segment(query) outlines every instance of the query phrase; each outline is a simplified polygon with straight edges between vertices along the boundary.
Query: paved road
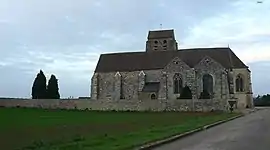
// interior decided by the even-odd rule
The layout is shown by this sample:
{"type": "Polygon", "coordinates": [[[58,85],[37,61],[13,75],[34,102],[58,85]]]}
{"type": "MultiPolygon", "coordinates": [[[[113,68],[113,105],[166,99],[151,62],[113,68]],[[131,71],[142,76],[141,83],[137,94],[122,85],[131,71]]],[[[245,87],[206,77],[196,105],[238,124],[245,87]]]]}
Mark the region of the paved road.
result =
{"type": "Polygon", "coordinates": [[[160,147],[153,149],[156,150],[270,150],[270,108],[266,108],[237,119],[226,123],[195,134],[160,147]]]}

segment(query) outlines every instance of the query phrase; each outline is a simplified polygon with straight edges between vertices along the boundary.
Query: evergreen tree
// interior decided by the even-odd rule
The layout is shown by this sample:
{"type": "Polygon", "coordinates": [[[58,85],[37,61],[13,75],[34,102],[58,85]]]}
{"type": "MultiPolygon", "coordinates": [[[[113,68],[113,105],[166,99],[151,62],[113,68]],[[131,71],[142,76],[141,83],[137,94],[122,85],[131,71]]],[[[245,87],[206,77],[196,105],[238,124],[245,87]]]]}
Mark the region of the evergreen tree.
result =
{"type": "Polygon", "coordinates": [[[46,97],[46,78],[42,70],[40,70],[40,71],[37,75],[37,76],[34,81],[32,88],[32,99],[45,99],[46,97]]]}
{"type": "Polygon", "coordinates": [[[60,97],[58,85],[58,81],[56,77],[54,76],[56,75],[51,75],[51,76],[48,83],[47,90],[47,98],[50,99],[60,99],[60,97]]]}
{"type": "Polygon", "coordinates": [[[262,96],[258,95],[255,99],[254,97],[254,106],[270,106],[270,95],[268,94],[262,96]]]}
{"type": "Polygon", "coordinates": [[[192,93],[189,87],[186,85],[182,90],[180,95],[180,99],[192,99],[192,93]]]}
{"type": "Polygon", "coordinates": [[[39,75],[40,73],[40,75],[38,87],[39,99],[46,99],[47,97],[46,96],[47,94],[46,93],[47,91],[46,86],[47,88],[46,83],[46,78],[42,70],[41,69],[39,75]]]}
{"type": "Polygon", "coordinates": [[[38,99],[38,88],[37,90],[38,81],[40,74],[38,73],[34,81],[32,88],[32,99],[38,99]]]}

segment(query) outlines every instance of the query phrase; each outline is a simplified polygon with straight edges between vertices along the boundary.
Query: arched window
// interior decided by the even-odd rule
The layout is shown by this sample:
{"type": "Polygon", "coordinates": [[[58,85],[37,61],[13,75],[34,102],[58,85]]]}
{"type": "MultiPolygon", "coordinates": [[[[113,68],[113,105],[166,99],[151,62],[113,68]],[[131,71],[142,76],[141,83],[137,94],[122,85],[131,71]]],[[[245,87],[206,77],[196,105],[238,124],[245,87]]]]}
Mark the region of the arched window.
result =
{"type": "Polygon", "coordinates": [[[243,92],[244,90],[244,83],[243,78],[240,74],[238,75],[237,75],[235,83],[236,87],[236,92],[243,92]]]}
{"type": "Polygon", "coordinates": [[[151,94],[151,99],[156,99],[156,95],[155,94],[151,94]]]}
{"type": "Polygon", "coordinates": [[[213,92],[213,77],[211,75],[207,74],[206,73],[203,77],[203,91],[205,91],[209,93],[210,94],[214,93],[213,92]]]}
{"type": "Polygon", "coordinates": [[[174,93],[176,94],[180,94],[182,90],[182,80],[180,74],[181,73],[176,73],[173,78],[174,84],[174,93]]]}

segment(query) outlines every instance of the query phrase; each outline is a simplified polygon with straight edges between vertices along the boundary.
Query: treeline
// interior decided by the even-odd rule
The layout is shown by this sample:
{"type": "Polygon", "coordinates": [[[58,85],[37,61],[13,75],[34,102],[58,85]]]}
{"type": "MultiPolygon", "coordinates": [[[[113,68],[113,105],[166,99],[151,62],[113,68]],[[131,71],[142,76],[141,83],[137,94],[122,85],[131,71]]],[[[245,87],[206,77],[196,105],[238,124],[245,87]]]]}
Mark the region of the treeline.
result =
{"type": "Polygon", "coordinates": [[[52,74],[48,82],[48,86],[47,84],[47,81],[45,76],[42,70],[40,70],[40,71],[37,75],[33,83],[32,90],[32,99],[60,99],[60,97],[58,85],[58,80],[55,75],[52,74]]]}
{"type": "Polygon", "coordinates": [[[270,94],[267,94],[262,96],[258,95],[255,99],[254,97],[254,106],[270,106],[270,94]]]}

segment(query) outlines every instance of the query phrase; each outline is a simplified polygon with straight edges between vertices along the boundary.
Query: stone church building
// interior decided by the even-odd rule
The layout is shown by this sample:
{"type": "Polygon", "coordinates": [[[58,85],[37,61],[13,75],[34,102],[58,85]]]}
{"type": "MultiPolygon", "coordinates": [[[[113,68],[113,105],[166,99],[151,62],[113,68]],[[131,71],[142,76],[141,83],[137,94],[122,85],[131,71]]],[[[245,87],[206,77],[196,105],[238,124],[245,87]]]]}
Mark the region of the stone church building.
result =
{"type": "Polygon", "coordinates": [[[99,59],[91,81],[91,97],[93,100],[106,99],[116,100],[123,99],[127,100],[140,99],[168,99],[177,99],[180,95],[183,87],[187,86],[191,89],[193,99],[198,99],[202,91],[207,91],[210,95],[212,99],[219,99],[226,101],[234,98],[237,102],[237,106],[242,108],[253,107],[252,93],[251,74],[249,69],[235,54],[229,47],[213,48],[204,48],[178,49],[178,45],[174,34],[174,30],[156,30],[154,31],[149,31],[144,52],[131,52],[119,53],[101,54],[99,59]]]}

